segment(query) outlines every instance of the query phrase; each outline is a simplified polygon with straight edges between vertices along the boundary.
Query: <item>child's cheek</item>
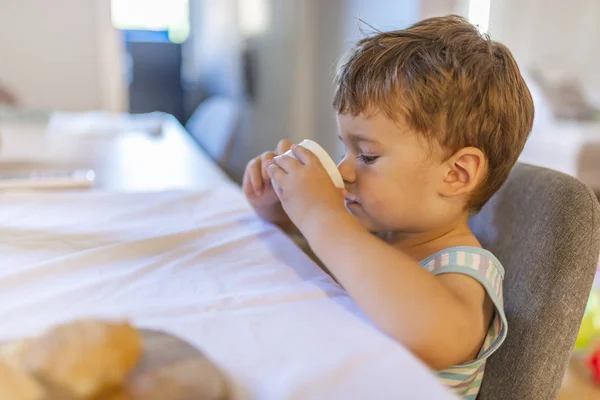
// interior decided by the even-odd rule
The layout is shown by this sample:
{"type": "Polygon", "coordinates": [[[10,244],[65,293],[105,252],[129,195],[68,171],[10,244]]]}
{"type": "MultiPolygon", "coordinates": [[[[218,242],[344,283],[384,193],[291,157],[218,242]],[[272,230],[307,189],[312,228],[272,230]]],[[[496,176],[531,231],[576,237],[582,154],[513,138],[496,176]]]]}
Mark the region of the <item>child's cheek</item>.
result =
{"type": "Polygon", "coordinates": [[[385,193],[381,189],[373,188],[373,190],[369,190],[366,195],[363,202],[363,207],[368,208],[369,212],[373,214],[377,214],[384,211],[387,207],[386,206],[387,201],[385,199],[385,193]]]}

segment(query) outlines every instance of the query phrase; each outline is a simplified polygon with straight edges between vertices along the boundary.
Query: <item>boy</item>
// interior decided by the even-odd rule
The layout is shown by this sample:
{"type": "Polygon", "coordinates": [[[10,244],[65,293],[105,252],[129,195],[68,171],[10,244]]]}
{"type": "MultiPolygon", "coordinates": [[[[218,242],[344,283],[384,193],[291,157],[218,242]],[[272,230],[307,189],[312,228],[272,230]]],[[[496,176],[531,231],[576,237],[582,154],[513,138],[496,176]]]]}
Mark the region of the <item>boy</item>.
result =
{"type": "MultiPolygon", "coordinates": [[[[411,350],[438,373],[441,379],[464,399],[476,398],[484,375],[485,359],[498,348],[508,333],[502,299],[503,268],[496,258],[481,246],[467,225],[469,214],[480,209],[502,185],[521,152],[533,124],[533,101],[512,55],[504,45],[492,41],[458,15],[424,20],[406,29],[379,33],[360,41],[339,68],[335,83],[334,101],[340,136],[347,152],[339,167],[347,188],[339,193],[314,155],[302,147],[291,146],[298,160],[268,152],[248,163],[242,189],[260,217],[303,235],[317,256],[379,328],[411,350]]],[[[283,141],[275,153],[282,154],[291,144],[283,141]]]]}

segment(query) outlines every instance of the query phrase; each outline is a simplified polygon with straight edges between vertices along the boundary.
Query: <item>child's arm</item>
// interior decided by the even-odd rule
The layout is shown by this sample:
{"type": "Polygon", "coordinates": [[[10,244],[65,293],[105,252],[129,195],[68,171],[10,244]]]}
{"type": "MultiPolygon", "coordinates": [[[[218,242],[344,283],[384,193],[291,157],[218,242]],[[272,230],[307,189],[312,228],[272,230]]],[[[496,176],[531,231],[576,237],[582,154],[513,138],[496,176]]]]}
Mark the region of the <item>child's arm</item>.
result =
{"type": "Polygon", "coordinates": [[[377,326],[407,347],[434,369],[441,369],[473,360],[477,355],[489,327],[490,318],[484,310],[486,295],[484,288],[472,278],[459,274],[449,274],[434,276],[409,257],[368,232],[351,215],[330,213],[327,217],[323,215],[317,223],[303,225],[301,229],[315,253],[377,326]]]}
{"type": "MultiPolygon", "coordinates": [[[[262,219],[276,225],[283,231],[287,234],[292,235],[302,235],[298,229],[293,223],[287,215],[279,202],[270,206],[264,207],[257,206],[253,207],[258,216],[262,219]]],[[[273,190],[272,188],[269,190],[273,190]]]]}
{"type": "Polygon", "coordinates": [[[465,362],[475,358],[489,327],[490,315],[485,291],[479,283],[470,277],[457,274],[434,276],[405,254],[393,248],[368,232],[358,221],[345,210],[341,193],[332,184],[329,177],[316,158],[309,152],[296,146],[293,151],[299,162],[290,157],[278,157],[268,167],[269,174],[275,181],[279,189],[278,195],[287,214],[305,236],[314,251],[376,325],[395,339],[404,344],[433,368],[440,369],[465,362]]]}

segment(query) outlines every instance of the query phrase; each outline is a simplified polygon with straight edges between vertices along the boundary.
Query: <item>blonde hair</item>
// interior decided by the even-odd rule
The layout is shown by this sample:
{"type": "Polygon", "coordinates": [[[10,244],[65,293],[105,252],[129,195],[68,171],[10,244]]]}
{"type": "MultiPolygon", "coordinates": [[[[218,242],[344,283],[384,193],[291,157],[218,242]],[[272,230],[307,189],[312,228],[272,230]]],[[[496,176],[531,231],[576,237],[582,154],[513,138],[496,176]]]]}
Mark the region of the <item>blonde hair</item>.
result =
{"type": "Polygon", "coordinates": [[[341,63],[335,79],[334,109],[341,114],[348,113],[355,115],[372,110],[380,110],[393,120],[403,117],[412,129],[422,134],[429,141],[435,140],[450,154],[470,145],[480,149],[488,159],[488,172],[486,178],[470,196],[467,207],[478,210],[504,183],[524,146],[533,124],[534,110],[533,101],[515,60],[507,47],[482,34],[462,17],[452,15],[423,20],[406,29],[379,33],[360,40],[341,63]]]}

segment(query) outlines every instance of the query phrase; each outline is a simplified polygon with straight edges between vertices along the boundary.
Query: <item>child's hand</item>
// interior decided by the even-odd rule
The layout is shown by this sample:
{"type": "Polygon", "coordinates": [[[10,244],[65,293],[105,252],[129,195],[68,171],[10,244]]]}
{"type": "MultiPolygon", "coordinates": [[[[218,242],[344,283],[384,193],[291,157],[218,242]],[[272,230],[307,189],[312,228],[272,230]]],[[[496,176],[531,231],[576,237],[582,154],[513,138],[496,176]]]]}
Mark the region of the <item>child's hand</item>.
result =
{"type": "Polygon", "coordinates": [[[269,207],[278,204],[279,200],[274,190],[269,176],[266,169],[266,162],[272,159],[278,155],[282,154],[289,150],[292,144],[289,140],[281,140],[278,144],[277,148],[275,152],[266,152],[251,160],[248,164],[245,171],[242,188],[248,200],[255,209],[269,207]]]}
{"type": "Polygon", "coordinates": [[[336,188],[327,172],[317,157],[311,152],[301,146],[292,146],[293,153],[298,160],[288,156],[280,156],[275,158],[267,163],[268,173],[274,183],[276,192],[282,204],[283,208],[293,223],[303,232],[307,225],[319,221],[324,214],[338,212],[347,214],[344,204],[344,198],[341,190],[336,188]]]}

